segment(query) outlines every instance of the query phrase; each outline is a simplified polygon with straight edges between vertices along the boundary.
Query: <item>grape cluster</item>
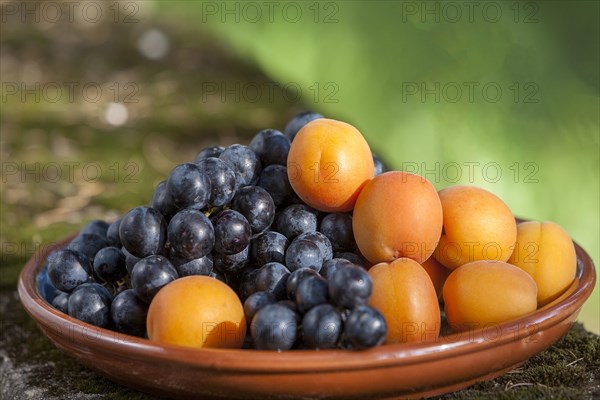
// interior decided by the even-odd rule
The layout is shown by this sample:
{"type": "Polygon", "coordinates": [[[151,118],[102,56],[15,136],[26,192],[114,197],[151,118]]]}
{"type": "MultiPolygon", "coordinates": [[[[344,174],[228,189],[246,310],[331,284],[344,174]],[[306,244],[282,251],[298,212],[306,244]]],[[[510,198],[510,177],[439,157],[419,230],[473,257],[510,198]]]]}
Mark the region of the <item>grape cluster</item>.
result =
{"type": "MultiPolygon", "coordinates": [[[[247,146],[235,144],[226,148],[215,146],[202,149],[192,162],[176,166],[165,180],[157,185],[149,205],[134,208],[120,219],[110,224],[99,220],[88,223],[68,246],[51,254],[37,279],[40,292],[55,308],[87,323],[142,337],[146,334],[146,317],[150,303],[158,291],[173,280],[190,275],[207,275],[224,282],[234,289],[243,303],[250,334],[247,345],[259,349],[284,350],[294,348],[367,348],[381,344],[387,332],[385,320],[379,312],[367,305],[372,288],[365,261],[358,252],[353,234],[351,213],[323,213],[309,207],[294,192],[287,176],[286,159],[293,139],[303,125],[322,115],[305,111],[289,121],[283,133],[274,129],[266,129],[257,133],[247,146]]],[[[374,156],[376,174],[385,171],[383,164],[374,156]]]]}

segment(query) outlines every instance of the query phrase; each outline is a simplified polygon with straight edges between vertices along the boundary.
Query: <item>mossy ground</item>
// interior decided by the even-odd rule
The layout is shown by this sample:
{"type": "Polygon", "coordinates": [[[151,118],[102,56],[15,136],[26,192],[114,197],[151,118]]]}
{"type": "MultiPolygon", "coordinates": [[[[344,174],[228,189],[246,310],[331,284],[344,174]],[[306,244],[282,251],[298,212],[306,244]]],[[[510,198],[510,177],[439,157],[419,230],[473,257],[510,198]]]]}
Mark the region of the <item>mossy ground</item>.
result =
{"type": "Polygon", "coordinates": [[[581,324],[577,323],[565,336],[549,349],[533,357],[518,368],[494,380],[477,384],[465,390],[447,395],[442,397],[446,399],[535,399],[546,398],[569,399],[583,399],[600,397],[600,336],[587,332],[581,324]]]}

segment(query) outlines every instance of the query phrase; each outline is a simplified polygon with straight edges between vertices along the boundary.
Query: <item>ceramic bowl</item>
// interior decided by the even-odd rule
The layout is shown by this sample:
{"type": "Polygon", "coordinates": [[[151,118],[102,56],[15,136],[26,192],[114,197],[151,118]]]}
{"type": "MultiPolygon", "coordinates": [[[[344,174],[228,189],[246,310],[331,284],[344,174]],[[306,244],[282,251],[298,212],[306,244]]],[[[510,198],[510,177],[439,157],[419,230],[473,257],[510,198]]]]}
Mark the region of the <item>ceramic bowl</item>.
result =
{"type": "Polygon", "coordinates": [[[282,352],[247,350],[196,349],[156,344],[145,339],[128,336],[86,324],[58,311],[45,302],[36,289],[36,275],[48,253],[68,243],[69,238],[35,255],[25,266],[20,276],[18,290],[23,305],[42,331],[57,347],[82,364],[97,371],[111,380],[140,391],[171,398],[234,398],[255,399],[326,398],[351,398],[420,397],[440,394],[464,388],[478,381],[492,379],[514,368],[532,356],[546,349],[567,332],[574,322],[583,304],[594,288],[595,270],[591,259],[581,247],[576,246],[578,264],[576,278],[565,294],[549,305],[525,317],[502,324],[461,334],[452,334],[427,343],[386,345],[364,351],[328,350],[321,351],[303,350],[282,352]]]}

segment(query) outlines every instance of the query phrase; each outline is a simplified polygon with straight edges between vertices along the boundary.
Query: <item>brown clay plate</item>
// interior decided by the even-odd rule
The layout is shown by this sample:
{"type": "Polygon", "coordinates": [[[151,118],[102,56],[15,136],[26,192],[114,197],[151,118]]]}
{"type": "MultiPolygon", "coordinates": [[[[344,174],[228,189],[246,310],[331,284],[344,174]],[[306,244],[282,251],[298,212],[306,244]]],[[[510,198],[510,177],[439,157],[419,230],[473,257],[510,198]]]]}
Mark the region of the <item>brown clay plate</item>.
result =
{"type": "Polygon", "coordinates": [[[514,368],[532,356],[546,349],[567,332],[576,319],[581,307],[594,289],[595,270],[591,258],[576,244],[578,263],[576,279],[564,295],[552,303],[525,317],[499,325],[459,334],[452,334],[427,343],[386,345],[365,351],[328,350],[322,351],[303,350],[282,352],[246,350],[195,349],[155,344],[145,339],[128,336],[86,324],[58,311],[46,303],[36,289],[36,274],[49,252],[66,244],[67,239],[36,254],[25,266],[20,275],[18,290],[23,305],[45,335],[62,351],[112,380],[140,391],[172,398],[287,398],[352,398],[419,397],[435,395],[464,388],[478,381],[494,378],[514,368]]]}

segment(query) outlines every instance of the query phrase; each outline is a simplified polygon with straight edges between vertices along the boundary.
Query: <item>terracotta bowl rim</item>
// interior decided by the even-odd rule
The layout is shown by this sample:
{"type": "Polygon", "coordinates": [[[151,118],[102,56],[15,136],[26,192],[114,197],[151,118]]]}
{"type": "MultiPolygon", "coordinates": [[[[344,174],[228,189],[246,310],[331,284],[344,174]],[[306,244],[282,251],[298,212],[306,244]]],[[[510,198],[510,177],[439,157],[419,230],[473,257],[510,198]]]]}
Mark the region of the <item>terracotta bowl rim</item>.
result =
{"type": "Polygon", "coordinates": [[[298,373],[376,369],[402,365],[419,364],[488,349],[507,343],[525,339],[560,323],[579,310],[595,288],[596,272],[590,256],[575,242],[578,266],[575,280],[563,295],[553,303],[521,318],[494,326],[494,338],[486,337],[486,327],[464,333],[454,333],[436,340],[414,344],[390,344],[363,351],[333,350],[296,350],[280,352],[243,349],[198,349],[154,343],[148,340],[119,333],[79,321],[55,309],[45,301],[37,291],[36,276],[49,253],[64,246],[74,237],[75,233],[50,246],[44,247],[27,262],[20,274],[18,284],[19,297],[26,310],[43,330],[54,330],[58,327],[66,327],[73,340],[96,350],[148,361],[162,360],[183,365],[192,365],[203,369],[271,373],[298,373]]]}

